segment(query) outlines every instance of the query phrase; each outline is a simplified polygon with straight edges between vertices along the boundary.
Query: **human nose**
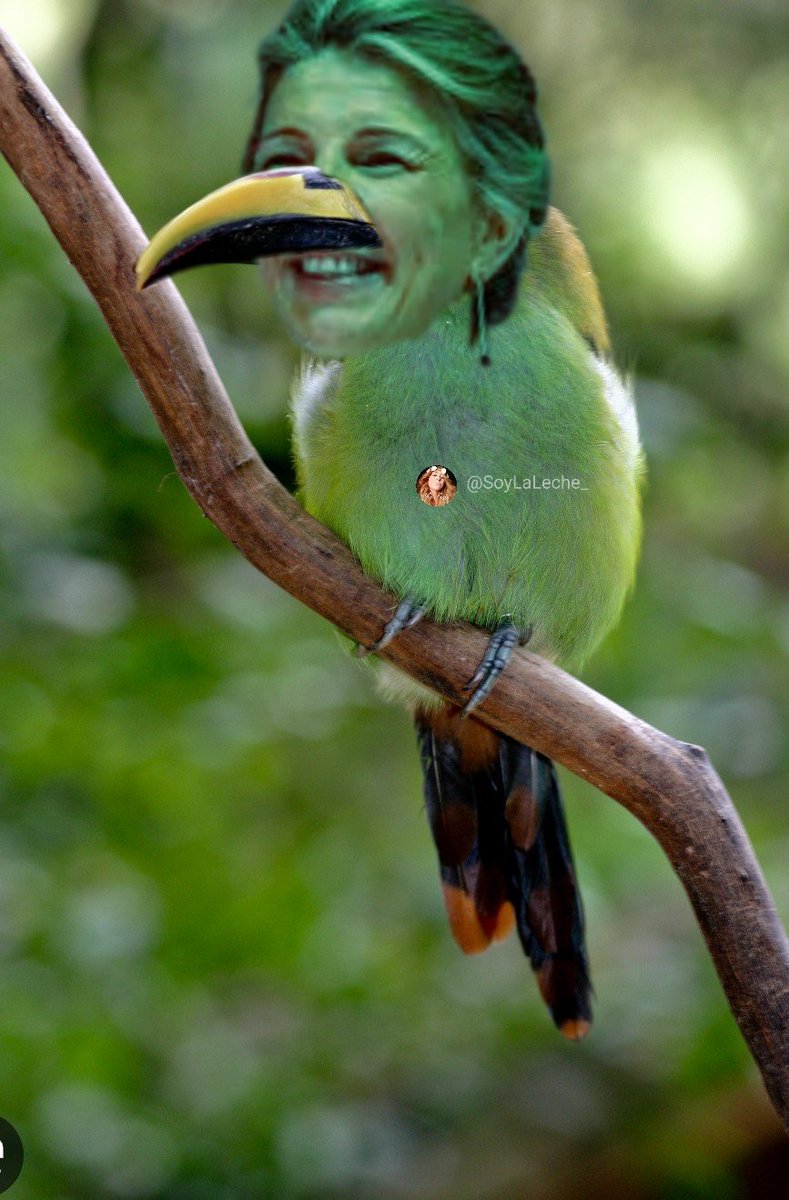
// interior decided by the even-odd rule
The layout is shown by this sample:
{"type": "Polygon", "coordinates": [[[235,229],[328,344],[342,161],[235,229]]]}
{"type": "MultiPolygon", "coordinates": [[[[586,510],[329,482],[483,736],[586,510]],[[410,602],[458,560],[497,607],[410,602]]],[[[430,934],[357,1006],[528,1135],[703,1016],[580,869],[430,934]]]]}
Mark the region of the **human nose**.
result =
{"type": "Polygon", "coordinates": [[[336,143],[327,142],[315,148],[314,164],[326,175],[344,182],[346,181],[343,177],[344,169],[347,165],[339,147],[336,143]]]}
{"type": "Polygon", "coordinates": [[[361,172],[355,169],[348,160],[341,145],[330,143],[316,149],[315,164],[320,169],[322,173],[341,182],[351,190],[366,207],[364,191],[366,182],[361,172]]]}

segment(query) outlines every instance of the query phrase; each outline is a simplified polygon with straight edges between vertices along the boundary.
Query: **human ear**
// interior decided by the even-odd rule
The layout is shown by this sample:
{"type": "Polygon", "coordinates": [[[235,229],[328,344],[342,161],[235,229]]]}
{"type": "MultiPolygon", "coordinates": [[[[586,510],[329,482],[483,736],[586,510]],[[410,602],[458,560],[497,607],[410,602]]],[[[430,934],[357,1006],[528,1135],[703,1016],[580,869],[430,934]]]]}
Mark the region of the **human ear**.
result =
{"type": "Polygon", "coordinates": [[[487,280],[497,273],[514,252],[523,233],[522,223],[499,211],[485,207],[477,212],[475,235],[474,272],[477,277],[487,280]]]}

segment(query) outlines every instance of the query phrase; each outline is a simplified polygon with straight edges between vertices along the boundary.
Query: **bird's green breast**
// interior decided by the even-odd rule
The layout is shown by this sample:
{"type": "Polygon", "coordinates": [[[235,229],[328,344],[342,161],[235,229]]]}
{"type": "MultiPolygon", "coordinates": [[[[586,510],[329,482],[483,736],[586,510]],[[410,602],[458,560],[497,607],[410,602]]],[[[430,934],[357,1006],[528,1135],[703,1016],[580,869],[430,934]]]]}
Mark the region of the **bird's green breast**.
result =
{"type": "Polygon", "coordinates": [[[326,403],[317,406],[301,440],[299,470],[304,506],[348,543],[367,573],[395,592],[426,601],[437,620],[466,619],[490,628],[508,616],[518,625],[534,627],[533,647],[567,666],[577,666],[615,619],[633,574],[638,537],[637,485],[620,426],[605,398],[601,378],[585,343],[556,311],[532,298],[523,300],[511,318],[492,332],[492,366],[485,368],[467,343],[466,306],[455,307],[418,341],[405,342],[346,361],[326,403]],[[419,474],[432,463],[447,466],[457,480],[457,493],[449,505],[433,508],[421,499],[415,487],[419,474]]]}

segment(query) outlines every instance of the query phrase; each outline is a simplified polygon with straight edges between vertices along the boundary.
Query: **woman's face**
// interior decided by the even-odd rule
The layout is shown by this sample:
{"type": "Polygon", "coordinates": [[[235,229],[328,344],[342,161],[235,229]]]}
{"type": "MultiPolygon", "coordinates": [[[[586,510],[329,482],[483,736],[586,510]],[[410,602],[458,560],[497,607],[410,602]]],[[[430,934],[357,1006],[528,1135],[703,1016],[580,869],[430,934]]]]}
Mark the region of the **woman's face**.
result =
{"type": "Polygon", "coordinates": [[[432,472],[429,477],[428,482],[428,486],[432,492],[437,493],[443,489],[444,485],[444,477],[438,472],[432,472]]]}
{"type": "Polygon", "coordinates": [[[393,70],[330,47],[314,57],[288,70],[276,86],[267,109],[257,168],[313,164],[350,187],[366,207],[382,239],[383,248],[277,257],[263,261],[262,268],[280,314],[293,340],[320,357],[342,358],[420,334],[463,292],[484,226],[477,214],[468,177],[448,121],[437,101],[393,70]]]}

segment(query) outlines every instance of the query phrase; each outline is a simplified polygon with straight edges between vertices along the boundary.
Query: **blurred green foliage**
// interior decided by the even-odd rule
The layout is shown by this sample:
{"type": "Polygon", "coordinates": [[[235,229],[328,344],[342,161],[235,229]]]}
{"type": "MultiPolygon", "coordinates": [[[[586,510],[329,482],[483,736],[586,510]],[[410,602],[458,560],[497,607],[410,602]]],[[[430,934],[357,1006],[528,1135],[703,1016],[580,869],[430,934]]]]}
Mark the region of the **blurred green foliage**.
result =
{"type": "MultiPolygon", "coordinates": [[[[788,1194],[784,1145],[679,885],[652,839],[619,807],[564,772],[570,820],[588,916],[597,1005],[591,1038],[574,1047],[555,1034],[515,943],[464,960],[448,934],[421,800],[418,761],[407,715],[383,706],[327,625],[254,572],[201,516],[179,482],[155,425],[84,288],[15,177],[0,170],[0,506],[2,510],[2,822],[0,826],[0,1110],[22,1133],[28,1160],[14,1193],[22,1200],[81,1198],[430,1200],[778,1200],[788,1194]]],[[[478,5],[517,42],[538,78],[555,170],[555,201],[578,226],[602,281],[620,362],[635,374],[649,468],[642,570],[626,616],[584,676],[593,687],[674,735],[704,744],[731,789],[784,917],[789,917],[786,694],[789,323],[787,260],[789,12],[776,0],[722,0],[717,4],[628,0],[486,0],[478,5]]],[[[150,233],[199,196],[235,176],[255,99],[254,46],[286,7],[266,0],[0,0],[0,15],[75,119],[150,233]]],[[[253,271],[226,267],[182,277],[182,288],[253,440],[285,483],[291,482],[286,405],[294,354],[253,271]]]]}

